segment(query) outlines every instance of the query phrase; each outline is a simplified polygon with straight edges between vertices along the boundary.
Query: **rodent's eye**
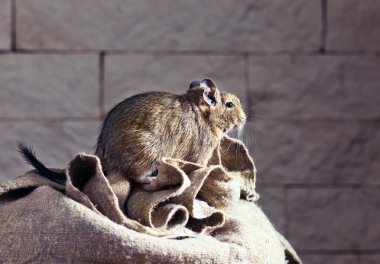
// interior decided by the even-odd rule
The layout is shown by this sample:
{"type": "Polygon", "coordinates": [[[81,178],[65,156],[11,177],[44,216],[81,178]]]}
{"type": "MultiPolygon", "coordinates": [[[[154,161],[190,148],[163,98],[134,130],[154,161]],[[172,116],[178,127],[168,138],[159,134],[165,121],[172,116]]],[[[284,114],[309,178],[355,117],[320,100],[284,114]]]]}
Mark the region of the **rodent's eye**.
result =
{"type": "Polygon", "coordinates": [[[228,108],[233,108],[234,107],[234,103],[232,102],[228,102],[224,105],[228,108]]]}

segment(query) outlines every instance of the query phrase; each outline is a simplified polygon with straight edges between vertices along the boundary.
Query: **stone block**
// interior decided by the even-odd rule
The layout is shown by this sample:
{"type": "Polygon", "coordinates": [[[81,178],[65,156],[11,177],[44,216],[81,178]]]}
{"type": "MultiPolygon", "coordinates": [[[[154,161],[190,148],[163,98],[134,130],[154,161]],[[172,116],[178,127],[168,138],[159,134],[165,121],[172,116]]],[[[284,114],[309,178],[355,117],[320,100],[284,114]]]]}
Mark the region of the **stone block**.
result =
{"type": "Polygon", "coordinates": [[[74,155],[80,152],[93,153],[98,133],[99,122],[93,121],[77,121],[73,122],[0,122],[0,146],[1,150],[0,155],[0,183],[14,178],[33,168],[23,160],[17,150],[17,141],[21,140],[33,146],[37,156],[46,166],[56,168],[65,168],[74,155]]]}
{"type": "Polygon", "coordinates": [[[19,118],[23,119],[34,118],[55,118],[78,117],[93,117],[99,115],[99,81],[98,56],[94,55],[64,54],[4,54],[0,56],[0,81],[1,85],[0,94],[0,118],[19,118]]]}
{"type": "Polygon", "coordinates": [[[105,63],[105,108],[108,110],[123,99],[139,93],[154,91],[164,91],[179,94],[185,93],[188,89],[191,81],[205,78],[209,78],[213,79],[220,89],[228,91],[235,94],[242,99],[242,103],[246,103],[245,61],[243,56],[201,56],[179,55],[140,55],[130,54],[126,55],[117,54],[106,56],[105,63]]]}
{"type": "Polygon", "coordinates": [[[330,253],[331,254],[327,254],[305,255],[301,255],[301,258],[304,263],[311,264],[323,264],[327,263],[342,264],[376,264],[380,263],[380,255],[378,254],[370,255],[369,253],[368,255],[364,254],[340,254],[335,255],[330,253]]]}
{"type": "Polygon", "coordinates": [[[378,253],[370,255],[372,254],[364,255],[366,254],[360,255],[359,254],[359,259],[360,259],[359,263],[364,264],[376,264],[380,263],[380,254],[378,253]]]}
{"type": "Polygon", "coordinates": [[[379,188],[374,187],[352,188],[289,188],[287,191],[287,204],[288,238],[298,250],[314,250],[347,251],[351,250],[356,251],[380,251],[380,232],[378,223],[380,222],[380,212],[378,209],[380,205],[380,195],[379,188]]]}
{"type": "Polygon", "coordinates": [[[364,1],[360,0],[329,0],[327,7],[328,8],[327,15],[327,50],[340,51],[380,51],[380,33],[379,29],[380,19],[380,2],[376,0],[368,0],[364,1]]]}
{"type": "Polygon", "coordinates": [[[257,203],[262,209],[274,226],[279,232],[283,234],[285,230],[284,228],[285,226],[285,192],[283,188],[278,186],[274,187],[261,187],[260,182],[258,183],[257,192],[261,195],[257,203]]]}
{"type": "Polygon", "coordinates": [[[379,174],[380,168],[380,125],[363,122],[316,122],[312,121],[306,122],[262,122],[254,120],[246,125],[244,140],[248,145],[255,160],[258,171],[257,182],[274,184],[285,183],[293,183],[314,184],[330,183],[380,184],[379,174]]]}
{"type": "Polygon", "coordinates": [[[133,50],[220,51],[283,51],[318,50],[321,41],[320,37],[321,25],[321,5],[319,0],[304,1],[300,0],[279,1],[275,0],[240,1],[220,0],[203,1],[199,0],[189,1],[163,0],[159,1],[145,0],[139,1],[111,0],[107,1],[97,0],[62,0],[58,1],[42,0],[17,0],[17,15],[18,47],[23,49],[86,50],[133,50]]]}
{"type": "Polygon", "coordinates": [[[11,0],[0,0],[0,50],[9,50],[11,45],[11,0]]]}
{"type": "Polygon", "coordinates": [[[251,112],[255,115],[271,118],[293,119],[328,118],[357,119],[380,118],[380,77],[379,73],[380,63],[380,58],[376,56],[285,56],[250,56],[250,88],[251,112]]]}

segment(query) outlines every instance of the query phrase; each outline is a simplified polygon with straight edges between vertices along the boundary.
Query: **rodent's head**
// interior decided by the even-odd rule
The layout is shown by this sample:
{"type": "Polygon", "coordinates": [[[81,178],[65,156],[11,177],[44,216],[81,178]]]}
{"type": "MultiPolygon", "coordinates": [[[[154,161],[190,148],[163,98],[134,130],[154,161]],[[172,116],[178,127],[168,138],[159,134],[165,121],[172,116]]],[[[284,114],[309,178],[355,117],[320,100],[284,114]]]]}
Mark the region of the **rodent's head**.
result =
{"type": "Polygon", "coordinates": [[[220,91],[212,80],[208,79],[205,79],[201,81],[193,81],[190,85],[189,89],[188,94],[195,94],[196,96],[198,105],[200,109],[205,115],[209,116],[211,124],[224,133],[226,133],[232,129],[241,126],[245,124],[246,120],[246,116],[243,109],[239,99],[233,94],[222,91],[220,91]]]}

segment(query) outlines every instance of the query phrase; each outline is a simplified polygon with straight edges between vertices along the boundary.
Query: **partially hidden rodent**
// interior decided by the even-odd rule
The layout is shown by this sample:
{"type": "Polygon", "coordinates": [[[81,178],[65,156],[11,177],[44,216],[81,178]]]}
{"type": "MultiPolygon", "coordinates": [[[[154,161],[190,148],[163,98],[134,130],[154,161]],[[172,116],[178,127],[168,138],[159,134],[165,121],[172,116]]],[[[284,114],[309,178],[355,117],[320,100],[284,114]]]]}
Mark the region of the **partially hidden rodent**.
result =
{"type": "MultiPolygon", "coordinates": [[[[247,119],[242,107],[240,101],[235,95],[219,90],[213,81],[208,78],[201,81],[193,81],[185,94],[179,95],[162,92],[150,92],[136,95],[126,99],[115,106],[107,115],[103,123],[98,139],[95,154],[101,159],[103,170],[108,174],[120,174],[141,183],[149,183],[157,171],[161,158],[168,157],[206,165],[223,135],[234,128],[243,125],[247,119]]],[[[33,165],[42,175],[49,178],[48,169],[36,159],[30,148],[21,144],[19,149],[27,161],[33,165]]],[[[51,179],[57,181],[56,172],[51,179]]]]}

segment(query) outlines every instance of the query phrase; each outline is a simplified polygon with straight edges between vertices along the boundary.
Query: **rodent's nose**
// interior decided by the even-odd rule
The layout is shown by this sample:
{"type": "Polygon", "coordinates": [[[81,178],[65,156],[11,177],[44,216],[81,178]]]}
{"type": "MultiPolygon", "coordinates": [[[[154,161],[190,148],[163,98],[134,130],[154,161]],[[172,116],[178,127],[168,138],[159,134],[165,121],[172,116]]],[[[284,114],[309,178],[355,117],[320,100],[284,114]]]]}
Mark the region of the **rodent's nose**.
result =
{"type": "Polygon", "coordinates": [[[244,112],[240,117],[240,122],[244,124],[245,123],[246,123],[247,118],[244,112]]]}

